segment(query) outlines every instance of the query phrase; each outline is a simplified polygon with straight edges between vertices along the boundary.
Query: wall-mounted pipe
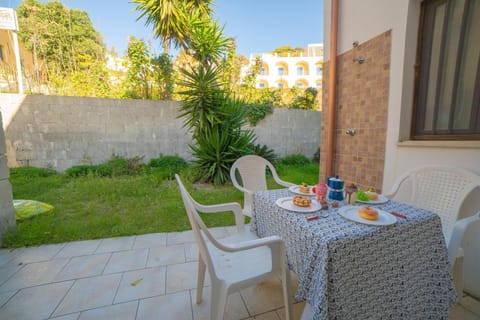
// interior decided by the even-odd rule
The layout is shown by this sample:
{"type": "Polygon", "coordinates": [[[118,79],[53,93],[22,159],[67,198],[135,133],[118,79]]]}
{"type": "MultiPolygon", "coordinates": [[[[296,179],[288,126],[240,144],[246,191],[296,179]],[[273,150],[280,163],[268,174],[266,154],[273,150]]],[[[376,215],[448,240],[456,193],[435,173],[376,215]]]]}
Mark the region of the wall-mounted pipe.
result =
{"type": "Polygon", "coordinates": [[[339,0],[331,0],[331,16],[330,39],[330,50],[329,73],[328,96],[328,113],[327,136],[326,165],[326,177],[334,176],[334,154],[335,150],[334,145],[335,141],[336,115],[336,102],[337,98],[336,93],[337,65],[337,48],[338,26],[338,15],[339,0]]]}

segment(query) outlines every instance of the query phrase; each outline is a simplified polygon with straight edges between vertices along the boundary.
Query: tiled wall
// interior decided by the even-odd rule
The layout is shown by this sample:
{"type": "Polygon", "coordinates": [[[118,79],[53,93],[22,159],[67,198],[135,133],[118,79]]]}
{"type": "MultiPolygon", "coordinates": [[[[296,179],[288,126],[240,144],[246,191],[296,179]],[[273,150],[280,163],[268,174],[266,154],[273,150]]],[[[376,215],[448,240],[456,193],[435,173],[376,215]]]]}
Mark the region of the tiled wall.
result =
{"type": "MultiPolygon", "coordinates": [[[[338,77],[337,88],[336,123],[334,166],[334,170],[344,181],[357,183],[361,188],[374,187],[380,192],[382,187],[385,155],[385,147],[387,123],[388,96],[390,64],[391,32],[388,31],[344,53],[337,58],[338,77]],[[356,129],[356,136],[350,136],[345,133],[347,129],[356,129]],[[361,56],[365,58],[365,62],[361,64],[352,60],[361,56]]],[[[324,66],[324,84],[323,109],[321,135],[321,181],[325,180],[327,135],[328,109],[328,80],[329,65],[327,60],[324,66]]]]}

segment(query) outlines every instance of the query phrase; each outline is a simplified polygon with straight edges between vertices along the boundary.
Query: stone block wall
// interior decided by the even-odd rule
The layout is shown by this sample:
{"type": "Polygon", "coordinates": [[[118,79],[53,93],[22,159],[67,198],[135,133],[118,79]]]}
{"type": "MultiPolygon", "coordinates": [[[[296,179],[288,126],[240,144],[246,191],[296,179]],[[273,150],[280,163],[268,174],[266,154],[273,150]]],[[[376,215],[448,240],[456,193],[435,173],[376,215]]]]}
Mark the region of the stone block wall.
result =
{"type": "MultiPolygon", "coordinates": [[[[391,30],[367,41],[337,57],[337,93],[335,141],[334,148],[334,170],[343,180],[356,183],[362,188],[373,187],[380,191],[382,187],[385,156],[389,86],[391,38],[391,30]],[[356,129],[356,136],[351,136],[346,134],[347,129],[356,129]],[[352,60],[361,56],[365,58],[365,62],[361,64],[352,60]]],[[[326,135],[328,115],[328,77],[324,77],[323,115],[322,119],[321,170],[321,179],[325,180],[326,156],[326,135]]],[[[325,75],[329,72],[328,61],[324,64],[325,75]]]]}
{"type": "MultiPolygon", "coordinates": [[[[192,142],[191,135],[182,128],[183,120],[178,118],[180,103],[172,101],[123,100],[80,97],[69,97],[34,95],[0,94],[0,110],[4,117],[4,124],[9,167],[30,165],[40,167],[52,167],[58,171],[62,171],[74,165],[85,163],[97,164],[106,161],[114,154],[127,157],[143,156],[145,161],[162,155],[178,155],[188,160],[192,159],[189,146],[192,142]]],[[[294,110],[277,108],[253,129],[257,134],[257,143],[269,146],[280,156],[299,153],[311,158],[320,145],[320,133],[321,113],[314,111],[294,110]]]]}
{"type": "Polygon", "coordinates": [[[0,113],[0,245],[1,245],[3,236],[5,232],[11,229],[15,228],[15,218],[13,205],[12,198],[12,191],[10,183],[8,179],[9,177],[9,168],[7,167],[7,163],[6,148],[4,132],[2,124],[2,117],[0,113]]]}

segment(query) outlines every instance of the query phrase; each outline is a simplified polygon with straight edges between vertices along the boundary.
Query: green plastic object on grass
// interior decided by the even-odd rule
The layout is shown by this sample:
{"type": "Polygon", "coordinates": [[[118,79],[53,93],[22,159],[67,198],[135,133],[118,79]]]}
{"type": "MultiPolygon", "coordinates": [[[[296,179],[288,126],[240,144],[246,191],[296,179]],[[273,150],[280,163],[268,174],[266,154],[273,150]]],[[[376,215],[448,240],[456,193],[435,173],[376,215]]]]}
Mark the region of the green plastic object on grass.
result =
{"type": "Polygon", "coordinates": [[[16,217],[16,220],[24,220],[40,214],[48,212],[54,209],[53,206],[45,203],[33,200],[13,200],[14,209],[16,217]]]}

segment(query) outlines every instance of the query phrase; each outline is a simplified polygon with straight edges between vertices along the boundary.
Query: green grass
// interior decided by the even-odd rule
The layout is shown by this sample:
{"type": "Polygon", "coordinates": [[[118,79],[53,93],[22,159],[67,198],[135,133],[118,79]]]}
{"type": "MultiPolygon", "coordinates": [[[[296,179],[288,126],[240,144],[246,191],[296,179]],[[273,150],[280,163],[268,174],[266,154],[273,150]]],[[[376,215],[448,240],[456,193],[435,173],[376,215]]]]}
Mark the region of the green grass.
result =
{"type": "MultiPolygon", "coordinates": [[[[52,212],[17,223],[17,229],[13,232],[7,233],[3,241],[3,247],[17,247],[80,240],[161,232],[181,231],[190,229],[190,227],[176,182],[167,178],[172,176],[160,170],[148,170],[138,175],[113,177],[99,177],[92,174],[75,178],[43,169],[31,168],[17,168],[12,170],[10,179],[13,189],[14,199],[30,199],[48,203],[56,207],[52,212]]],[[[181,177],[194,198],[199,202],[205,204],[214,204],[234,201],[243,203],[243,194],[231,185],[217,186],[206,184],[194,184],[190,183],[191,168],[181,170],[181,177]]],[[[312,184],[318,181],[318,163],[292,166],[278,165],[277,170],[283,180],[298,183],[306,182],[312,184]]],[[[234,224],[233,214],[228,213],[205,214],[204,219],[209,227],[230,225],[234,224]]],[[[269,188],[279,188],[270,177],[268,181],[269,188]]]]}

